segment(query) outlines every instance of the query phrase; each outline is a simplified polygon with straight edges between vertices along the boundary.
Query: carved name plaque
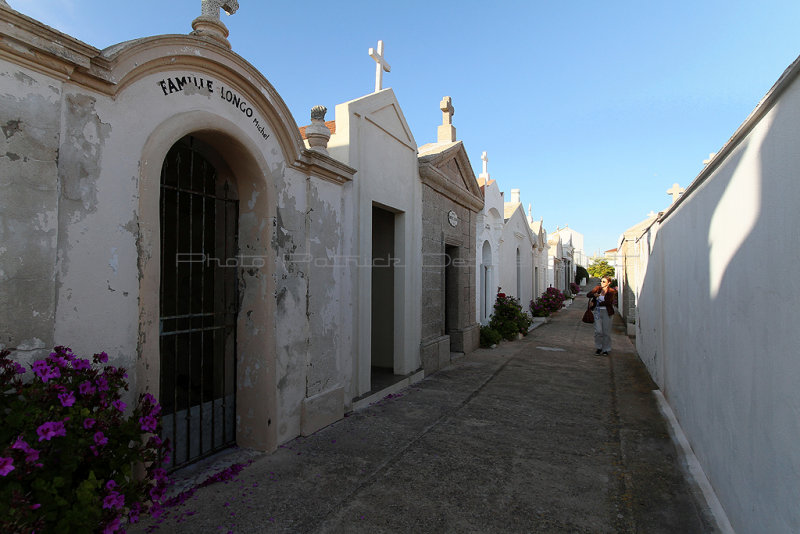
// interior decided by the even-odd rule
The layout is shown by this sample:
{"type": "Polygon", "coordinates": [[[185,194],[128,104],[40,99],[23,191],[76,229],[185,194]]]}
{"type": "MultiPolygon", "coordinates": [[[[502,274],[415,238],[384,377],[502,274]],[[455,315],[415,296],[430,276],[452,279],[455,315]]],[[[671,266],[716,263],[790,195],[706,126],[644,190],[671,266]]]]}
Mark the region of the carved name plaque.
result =
{"type": "Polygon", "coordinates": [[[448,220],[449,224],[453,227],[457,226],[459,221],[458,217],[455,211],[451,210],[448,213],[448,220]]]}
{"type": "Polygon", "coordinates": [[[221,99],[238,109],[247,119],[251,119],[254,126],[265,141],[271,135],[266,132],[265,122],[256,115],[253,107],[242,97],[234,91],[226,88],[219,82],[191,74],[178,77],[168,77],[157,82],[165,97],[175,94],[189,95],[196,94],[212,94],[217,93],[221,99]]]}

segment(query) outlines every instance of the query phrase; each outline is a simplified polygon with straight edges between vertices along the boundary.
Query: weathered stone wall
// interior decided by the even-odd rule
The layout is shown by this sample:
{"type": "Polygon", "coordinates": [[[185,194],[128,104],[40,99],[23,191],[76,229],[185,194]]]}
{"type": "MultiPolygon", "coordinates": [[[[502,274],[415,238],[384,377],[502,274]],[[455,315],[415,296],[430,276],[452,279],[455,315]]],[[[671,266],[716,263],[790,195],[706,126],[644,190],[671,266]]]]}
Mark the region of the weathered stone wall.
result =
{"type": "Polygon", "coordinates": [[[58,237],[59,203],[58,162],[61,126],[62,88],[60,81],[6,61],[0,60],[0,160],[0,348],[13,349],[22,361],[32,361],[53,346],[54,340],[56,266],[58,237]]]}
{"type": "Polygon", "coordinates": [[[475,253],[476,231],[475,221],[476,213],[448,198],[424,183],[422,193],[423,207],[422,354],[423,366],[427,372],[432,372],[449,362],[449,351],[470,352],[476,348],[478,338],[475,333],[479,327],[475,320],[476,299],[475,286],[476,282],[475,253]],[[452,261],[456,268],[457,303],[451,310],[457,314],[455,318],[456,326],[449,333],[450,345],[447,349],[447,362],[443,361],[443,342],[440,337],[447,335],[444,324],[446,299],[445,290],[445,268],[452,261]],[[446,255],[446,246],[456,246],[459,250],[459,257],[451,258],[446,255]],[[449,222],[450,210],[456,213],[458,223],[454,228],[449,222]]]}

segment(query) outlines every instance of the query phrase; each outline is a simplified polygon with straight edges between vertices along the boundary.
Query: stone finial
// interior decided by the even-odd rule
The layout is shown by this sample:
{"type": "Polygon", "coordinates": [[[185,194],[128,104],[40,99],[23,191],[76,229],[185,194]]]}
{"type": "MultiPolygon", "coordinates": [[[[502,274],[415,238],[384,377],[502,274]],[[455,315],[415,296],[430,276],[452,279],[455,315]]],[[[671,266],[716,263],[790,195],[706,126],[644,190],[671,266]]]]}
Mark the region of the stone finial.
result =
{"type": "Polygon", "coordinates": [[[322,153],[327,154],[327,145],[331,136],[331,131],[325,124],[325,116],[327,109],[325,106],[319,105],[311,108],[311,120],[312,124],[305,129],[305,133],[310,149],[322,153]]]}
{"type": "Polygon", "coordinates": [[[210,37],[224,44],[227,48],[231,48],[230,42],[227,39],[229,32],[227,28],[220,20],[220,9],[222,9],[229,15],[235,14],[239,7],[238,0],[201,0],[201,15],[192,22],[193,34],[199,36],[210,37]]]}
{"type": "Polygon", "coordinates": [[[440,108],[443,114],[443,123],[438,128],[437,137],[437,141],[441,143],[446,142],[456,142],[456,130],[452,123],[452,118],[454,114],[454,108],[452,104],[452,100],[450,96],[445,96],[440,103],[440,108]]]}
{"type": "Polygon", "coordinates": [[[657,213],[652,210],[648,213],[647,217],[650,218],[652,218],[657,216],[657,213]]]}
{"type": "Polygon", "coordinates": [[[665,192],[672,196],[672,203],[675,203],[680,197],[684,193],[685,189],[680,187],[678,183],[674,183],[672,187],[665,192]]]}
{"type": "Polygon", "coordinates": [[[384,56],[384,48],[383,41],[379,40],[377,44],[377,51],[370,47],[368,51],[369,54],[376,63],[376,69],[375,92],[382,90],[382,77],[383,71],[390,72],[391,68],[384,56]]]}
{"type": "Polygon", "coordinates": [[[706,165],[716,156],[716,153],[714,152],[710,153],[708,159],[703,160],[703,164],[706,165]]]}

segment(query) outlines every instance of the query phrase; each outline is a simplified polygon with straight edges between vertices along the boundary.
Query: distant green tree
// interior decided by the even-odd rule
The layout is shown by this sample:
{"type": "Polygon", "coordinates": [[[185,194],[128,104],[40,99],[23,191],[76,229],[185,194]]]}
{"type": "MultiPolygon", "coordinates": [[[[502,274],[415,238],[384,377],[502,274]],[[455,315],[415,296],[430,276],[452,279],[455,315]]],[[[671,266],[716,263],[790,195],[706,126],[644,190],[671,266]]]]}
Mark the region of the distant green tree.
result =
{"type": "Polygon", "coordinates": [[[576,281],[580,282],[581,280],[586,279],[588,280],[589,276],[587,269],[580,265],[576,265],[576,272],[575,277],[576,281]]]}
{"type": "Polygon", "coordinates": [[[609,265],[607,260],[603,259],[599,260],[595,260],[588,268],[588,273],[593,277],[601,278],[605,276],[613,277],[615,273],[614,267],[609,265]]]}

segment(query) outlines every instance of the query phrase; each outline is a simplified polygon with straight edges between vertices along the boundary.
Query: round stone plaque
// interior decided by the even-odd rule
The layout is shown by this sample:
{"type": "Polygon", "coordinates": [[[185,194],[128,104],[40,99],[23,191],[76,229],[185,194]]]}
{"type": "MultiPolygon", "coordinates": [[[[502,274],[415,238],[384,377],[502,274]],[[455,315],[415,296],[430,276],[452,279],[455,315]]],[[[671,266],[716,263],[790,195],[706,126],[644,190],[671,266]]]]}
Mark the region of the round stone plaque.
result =
{"type": "Polygon", "coordinates": [[[452,210],[451,209],[448,213],[448,219],[449,223],[452,227],[456,227],[457,226],[459,221],[456,212],[452,210]]]}

